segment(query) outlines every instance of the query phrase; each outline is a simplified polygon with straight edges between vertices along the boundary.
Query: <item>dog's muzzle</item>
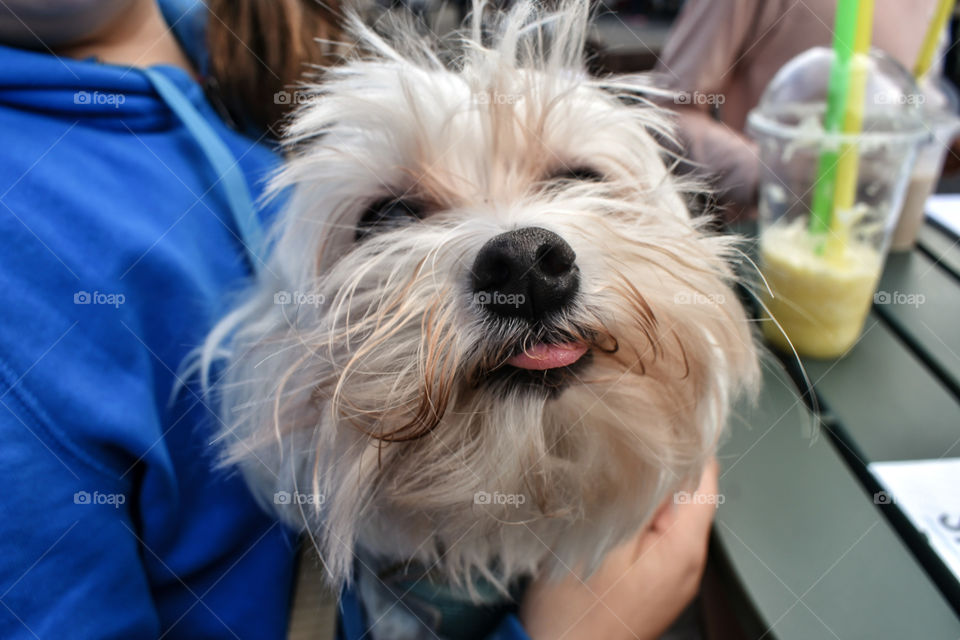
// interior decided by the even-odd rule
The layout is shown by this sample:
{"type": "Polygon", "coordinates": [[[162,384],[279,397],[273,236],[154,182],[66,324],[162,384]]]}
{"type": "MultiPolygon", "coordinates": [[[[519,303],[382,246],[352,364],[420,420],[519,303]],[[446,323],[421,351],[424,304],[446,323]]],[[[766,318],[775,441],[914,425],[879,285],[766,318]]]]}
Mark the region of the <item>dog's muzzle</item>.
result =
{"type": "Polygon", "coordinates": [[[576,253],[558,234],[539,227],[524,227],[495,236],[480,249],[472,268],[472,283],[475,294],[487,311],[499,316],[524,318],[531,321],[538,321],[563,308],[572,301],[579,288],[579,270],[576,264],[576,253]]]}

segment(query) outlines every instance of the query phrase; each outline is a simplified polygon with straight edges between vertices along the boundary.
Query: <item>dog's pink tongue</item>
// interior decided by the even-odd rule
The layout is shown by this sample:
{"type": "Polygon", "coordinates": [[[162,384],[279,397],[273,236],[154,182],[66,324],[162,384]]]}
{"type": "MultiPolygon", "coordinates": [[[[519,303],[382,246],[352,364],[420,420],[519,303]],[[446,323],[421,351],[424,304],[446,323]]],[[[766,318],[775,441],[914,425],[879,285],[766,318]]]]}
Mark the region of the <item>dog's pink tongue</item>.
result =
{"type": "Polygon", "coordinates": [[[583,356],[588,349],[586,345],[578,343],[554,344],[541,343],[529,348],[524,352],[511,357],[506,363],[518,368],[533,370],[545,370],[567,366],[573,364],[583,356]]]}

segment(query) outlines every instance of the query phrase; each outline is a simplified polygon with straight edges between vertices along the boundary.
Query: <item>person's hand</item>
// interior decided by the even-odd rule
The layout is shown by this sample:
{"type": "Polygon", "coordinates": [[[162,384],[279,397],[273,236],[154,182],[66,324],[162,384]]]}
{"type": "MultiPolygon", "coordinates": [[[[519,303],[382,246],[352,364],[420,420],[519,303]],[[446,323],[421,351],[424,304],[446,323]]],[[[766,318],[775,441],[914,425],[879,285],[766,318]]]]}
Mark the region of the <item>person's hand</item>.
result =
{"type": "MultiPolygon", "coordinates": [[[[714,500],[691,500],[689,504],[674,505],[672,495],[660,508],[649,526],[637,536],[611,552],[596,573],[584,582],[572,574],[560,581],[534,580],[521,603],[520,618],[532,640],[574,640],[602,638],[606,640],[644,640],[656,638],[666,630],[696,595],[706,561],[708,536],[715,511],[714,500]]],[[[705,468],[697,494],[715,495],[717,490],[718,465],[714,459],[705,468]]]]}

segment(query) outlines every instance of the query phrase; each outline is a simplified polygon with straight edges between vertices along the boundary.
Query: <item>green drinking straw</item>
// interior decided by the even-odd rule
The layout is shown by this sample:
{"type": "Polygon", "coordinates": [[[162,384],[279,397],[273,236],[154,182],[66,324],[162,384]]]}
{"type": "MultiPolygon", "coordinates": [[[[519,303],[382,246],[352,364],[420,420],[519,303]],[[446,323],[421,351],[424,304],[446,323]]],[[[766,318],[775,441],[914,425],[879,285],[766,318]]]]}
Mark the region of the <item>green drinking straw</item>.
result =
{"type": "MultiPolygon", "coordinates": [[[[830,70],[827,97],[827,103],[823,126],[827,134],[839,133],[842,129],[850,87],[851,62],[857,26],[858,0],[838,0],[835,18],[833,43],[834,57],[830,70]]],[[[811,233],[824,234],[829,230],[831,225],[839,148],[827,148],[822,150],[819,158],[812,202],[810,229],[811,233]]]]}

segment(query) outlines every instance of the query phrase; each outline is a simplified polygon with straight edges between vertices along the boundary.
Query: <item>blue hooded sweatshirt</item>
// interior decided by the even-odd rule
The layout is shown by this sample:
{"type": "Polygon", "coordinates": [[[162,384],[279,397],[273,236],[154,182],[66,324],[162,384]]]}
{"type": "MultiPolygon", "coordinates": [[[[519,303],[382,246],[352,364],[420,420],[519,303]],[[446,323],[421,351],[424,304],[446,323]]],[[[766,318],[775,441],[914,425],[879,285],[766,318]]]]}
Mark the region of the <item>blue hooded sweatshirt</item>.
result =
{"type": "MultiPolygon", "coordinates": [[[[179,366],[224,310],[250,269],[220,176],[191,133],[160,96],[143,71],[0,46],[0,488],[0,638],[285,638],[293,580],[294,546],[290,535],[255,504],[240,476],[214,470],[211,442],[218,420],[192,386],[169,402],[179,366]]],[[[160,66],[152,71],[181,93],[232,154],[254,199],[278,159],[268,148],[227,129],[207,103],[199,85],[184,71],[160,66]]]]}

